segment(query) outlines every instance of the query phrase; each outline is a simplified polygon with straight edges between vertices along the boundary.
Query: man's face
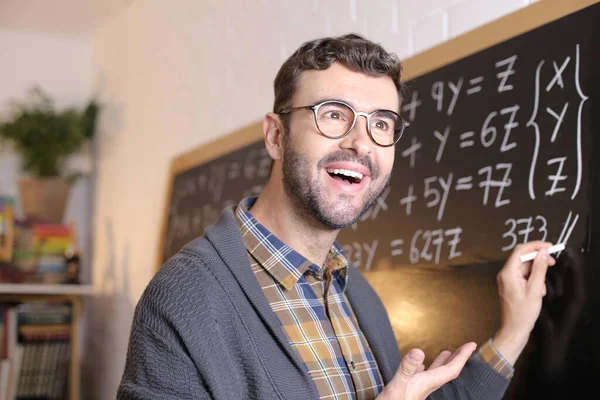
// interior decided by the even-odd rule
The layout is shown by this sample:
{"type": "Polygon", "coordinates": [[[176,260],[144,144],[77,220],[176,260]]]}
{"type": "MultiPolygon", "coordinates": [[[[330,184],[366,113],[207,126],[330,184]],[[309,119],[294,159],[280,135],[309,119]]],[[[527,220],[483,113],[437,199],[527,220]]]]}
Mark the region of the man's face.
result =
{"type": "MultiPolygon", "coordinates": [[[[359,117],[352,131],[342,139],[329,139],[318,132],[312,110],[299,110],[290,114],[289,131],[284,134],[282,168],[284,190],[298,208],[319,223],[333,229],[340,229],[356,222],[378,198],[388,184],[394,159],[394,146],[385,148],[377,145],[368,135],[366,117],[359,117]]],[[[302,73],[292,107],[311,105],[327,100],[339,100],[350,104],[355,110],[369,113],[378,109],[399,110],[399,100],[395,85],[389,77],[373,77],[352,71],[341,64],[335,62],[329,69],[321,71],[311,70],[302,73]]]]}

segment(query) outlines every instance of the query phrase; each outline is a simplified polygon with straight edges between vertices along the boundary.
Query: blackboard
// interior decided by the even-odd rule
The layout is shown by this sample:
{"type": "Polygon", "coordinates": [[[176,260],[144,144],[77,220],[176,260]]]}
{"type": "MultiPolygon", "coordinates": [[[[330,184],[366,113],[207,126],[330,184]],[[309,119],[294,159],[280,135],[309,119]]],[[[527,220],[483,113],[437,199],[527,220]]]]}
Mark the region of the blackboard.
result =
{"type": "MultiPolygon", "coordinates": [[[[481,343],[496,331],[500,322],[496,276],[514,245],[536,239],[567,243],[577,249],[578,263],[561,262],[547,275],[551,293],[546,297],[543,314],[521,358],[506,398],[569,398],[582,388],[600,398],[595,378],[600,378],[600,320],[600,275],[598,203],[598,144],[593,135],[600,130],[600,28],[600,5],[592,1],[564,2],[545,0],[406,61],[404,81],[407,87],[402,113],[412,123],[396,148],[396,159],[390,187],[356,225],[341,232],[339,239],[351,261],[366,274],[387,307],[402,352],[414,346],[424,348],[429,361],[443,349],[454,348],[471,339],[481,343]]],[[[270,160],[262,142],[262,123],[258,123],[174,160],[158,259],[159,266],[189,241],[202,234],[204,228],[217,219],[223,207],[236,204],[242,197],[260,192],[268,176],[270,160]]]]}

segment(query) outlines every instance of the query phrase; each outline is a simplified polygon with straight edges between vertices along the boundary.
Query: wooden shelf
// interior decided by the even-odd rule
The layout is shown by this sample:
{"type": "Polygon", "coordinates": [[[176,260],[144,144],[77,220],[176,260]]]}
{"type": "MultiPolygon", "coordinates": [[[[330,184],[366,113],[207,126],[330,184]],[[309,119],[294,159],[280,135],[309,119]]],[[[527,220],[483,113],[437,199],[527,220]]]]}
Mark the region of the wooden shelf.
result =
{"type": "Polygon", "coordinates": [[[5,283],[0,283],[0,294],[49,295],[90,295],[93,293],[93,289],[92,285],[80,284],[27,284],[5,283]]]}
{"type": "Polygon", "coordinates": [[[7,300],[20,302],[35,299],[57,299],[70,302],[72,307],[70,352],[69,375],[68,400],[80,400],[80,361],[79,352],[80,340],[79,323],[83,308],[83,296],[93,294],[93,289],[92,285],[86,284],[29,284],[7,283],[0,283],[0,302],[7,300]]]}

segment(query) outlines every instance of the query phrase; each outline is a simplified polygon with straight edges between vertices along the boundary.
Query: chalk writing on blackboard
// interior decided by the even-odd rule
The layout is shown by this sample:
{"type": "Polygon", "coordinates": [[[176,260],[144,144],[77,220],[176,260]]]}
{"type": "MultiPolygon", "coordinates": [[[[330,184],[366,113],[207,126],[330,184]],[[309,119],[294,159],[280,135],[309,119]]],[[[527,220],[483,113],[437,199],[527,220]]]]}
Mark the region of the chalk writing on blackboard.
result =
{"type": "MultiPolygon", "coordinates": [[[[407,82],[408,91],[401,110],[411,126],[396,148],[396,160],[390,184],[370,209],[354,224],[340,233],[339,240],[351,262],[361,269],[367,271],[377,268],[382,260],[388,260],[392,266],[470,264],[505,257],[517,244],[532,240],[567,241],[574,237],[581,239],[584,229],[580,216],[587,214],[587,171],[583,168],[590,153],[583,144],[589,137],[589,109],[581,78],[588,52],[576,39],[554,44],[552,51],[530,51],[531,45],[514,42],[491,48],[407,82]]],[[[177,175],[174,182],[164,249],[164,260],[215,222],[225,207],[234,206],[244,197],[260,194],[268,177],[271,160],[261,140],[177,175]]]]}
{"type": "Polygon", "coordinates": [[[169,217],[169,224],[165,242],[165,254],[172,254],[193,237],[201,235],[206,228],[217,220],[224,208],[238,203],[241,197],[258,195],[262,190],[269,174],[271,159],[264,147],[256,146],[243,152],[240,160],[216,160],[203,168],[198,172],[192,170],[177,177],[175,182],[169,217]]]}
{"type": "Polygon", "coordinates": [[[453,77],[446,71],[444,80],[431,78],[428,87],[417,80],[402,109],[406,119],[414,122],[416,132],[400,144],[397,153],[400,165],[395,167],[394,174],[404,174],[400,179],[392,179],[391,185],[376,205],[355,224],[345,238],[344,248],[351,261],[367,272],[374,267],[378,257],[391,258],[394,264],[446,264],[460,257],[471,248],[473,233],[457,219],[457,208],[466,196],[479,198],[478,203],[472,202],[459,219],[467,220],[486,216],[489,221],[505,214],[495,231],[495,236],[487,239],[501,253],[509,252],[518,244],[533,240],[568,241],[577,224],[581,210],[574,213],[571,207],[579,208],[581,203],[571,203],[577,196],[581,186],[583,170],[582,135],[582,115],[587,96],[582,92],[580,78],[580,44],[575,44],[551,58],[533,61],[525,55],[513,54],[489,62],[486,75],[479,70],[472,76],[460,75],[453,77]],[[396,219],[398,226],[390,235],[363,227],[365,223],[378,218],[380,231],[384,231],[385,221],[396,219]],[[374,240],[358,240],[352,232],[373,232],[374,240]],[[401,225],[411,218],[416,220],[410,231],[401,225]],[[447,212],[454,214],[449,222],[446,217],[447,212]]]}

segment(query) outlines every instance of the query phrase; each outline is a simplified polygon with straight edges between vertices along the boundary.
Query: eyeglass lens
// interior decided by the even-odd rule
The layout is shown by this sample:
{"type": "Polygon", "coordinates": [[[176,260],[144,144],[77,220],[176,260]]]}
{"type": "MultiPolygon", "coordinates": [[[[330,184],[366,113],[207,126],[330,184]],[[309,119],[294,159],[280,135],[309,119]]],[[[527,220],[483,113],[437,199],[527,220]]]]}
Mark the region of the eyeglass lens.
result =
{"type": "MultiPolygon", "coordinates": [[[[354,111],[349,107],[341,103],[333,102],[327,102],[320,106],[316,115],[317,128],[325,135],[332,138],[340,137],[347,133],[352,126],[354,119],[354,111]]],[[[386,146],[393,144],[402,133],[404,125],[398,115],[389,111],[381,110],[371,115],[369,129],[372,137],[375,142],[381,145],[386,146]]]]}

